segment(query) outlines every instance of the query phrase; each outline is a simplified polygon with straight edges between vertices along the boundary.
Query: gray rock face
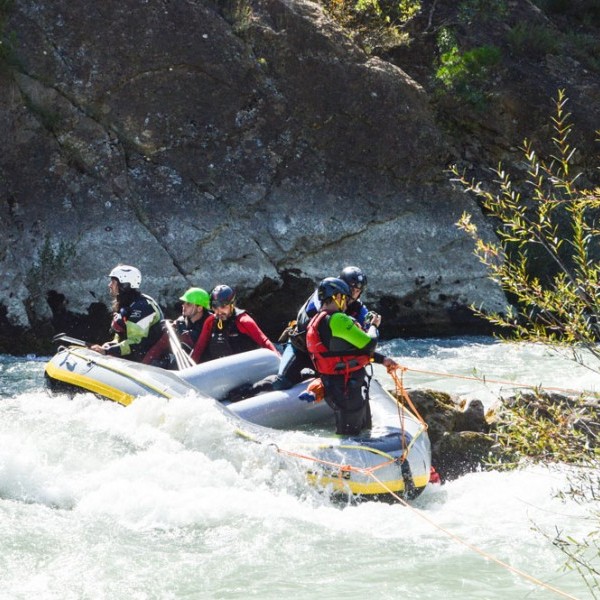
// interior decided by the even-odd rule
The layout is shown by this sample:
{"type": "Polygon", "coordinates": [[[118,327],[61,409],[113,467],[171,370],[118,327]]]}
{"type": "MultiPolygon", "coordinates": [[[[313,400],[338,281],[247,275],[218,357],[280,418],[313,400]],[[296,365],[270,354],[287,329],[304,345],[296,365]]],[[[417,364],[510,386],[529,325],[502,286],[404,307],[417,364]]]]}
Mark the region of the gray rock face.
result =
{"type": "Polygon", "coordinates": [[[67,296],[70,311],[85,313],[92,302],[108,302],[107,274],[116,263],[131,263],[143,270],[143,289],[171,308],[183,290],[192,284],[210,289],[219,282],[237,286],[242,299],[271,335],[283,327],[318,280],[354,263],[369,275],[367,302],[384,314],[384,333],[423,335],[464,327],[470,302],[496,311],[507,303],[473,256],[471,242],[453,226],[464,210],[478,213],[472,199],[452,189],[444,170],[450,154],[421,87],[399,68],[361,52],[316,4],[303,0],[266,0],[223,11],[207,0],[181,2],[130,0],[21,2],[9,12],[4,30],[16,33],[13,65],[0,71],[0,130],[5,141],[0,158],[0,303],[5,309],[4,324],[30,327],[51,316],[45,295],[52,289],[67,296]]]}

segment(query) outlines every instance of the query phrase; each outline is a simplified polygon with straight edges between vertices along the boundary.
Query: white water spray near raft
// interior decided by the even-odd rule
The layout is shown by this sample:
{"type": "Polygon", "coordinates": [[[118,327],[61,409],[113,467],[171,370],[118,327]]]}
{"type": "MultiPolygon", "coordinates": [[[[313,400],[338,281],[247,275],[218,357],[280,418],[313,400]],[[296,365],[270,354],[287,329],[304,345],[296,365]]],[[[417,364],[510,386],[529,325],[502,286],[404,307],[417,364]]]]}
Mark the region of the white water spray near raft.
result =
{"type": "MultiPolygon", "coordinates": [[[[431,470],[431,451],[425,424],[374,381],[371,385],[370,400],[373,426],[357,436],[333,436],[333,410],[325,403],[305,403],[298,398],[307,384],[301,384],[288,390],[268,392],[230,404],[216,404],[234,421],[237,430],[244,438],[276,447],[278,452],[304,462],[308,480],[334,493],[368,496],[396,493],[415,498],[429,482],[431,470]],[[304,433],[302,440],[296,438],[291,446],[288,433],[299,431],[304,433]]],[[[265,376],[277,374],[280,358],[270,350],[259,349],[214,360],[175,372],[98,354],[90,349],[79,347],[61,347],[45,368],[46,375],[52,387],[68,385],[80,390],[87,390],[129,406],[137,396],[151,394],[164,399],[190,395],[200,396],[197,401],[222,400],[234,389],[263,380],[265,376]]]]}
{"type": "MultiPolygon", "coordinates": [[[[126,409],[88,394],[48,397],[42,386],[44,361],[0,356],[0,539],[3,547],[0,587],[5,598],[86,598],[126,600],[133,598],[278,598],[289,593],[302,600],[316,597],[360,599],[369,596],[392,600],[401,595],[439,600],[526,598],[532,600],[560,597],[490,562],[397,505],[373,502],[356,505],[340,504],[305,484],[303,472],[264,445],[250,444],[237,437],[227,418],[210,402],[201,404],[190,398],[141,398],[126,409]]],[[[564,555],[547,540],[559,529],[579,539],[597,526],[596,506],[557,498],[556,492],[567,488],[569,468],[535,466],[511,472],[473,473],[440,487],[431,486],[412,504],[438,525],[512,565],[583,600],[593,597],[577,573],[563,570],[564,555]]],[[[427,370],[471,375],[474,367],[491,378],[555,385],[590,389],[591,375],[538,348],[504,346],[485,339],[401,340],[386,343],[385,352],[404,364],[427,370]]],[[[486,385],[408,373],[406,385],[449,390],[493,403],[495,391],[486,385]]]]}

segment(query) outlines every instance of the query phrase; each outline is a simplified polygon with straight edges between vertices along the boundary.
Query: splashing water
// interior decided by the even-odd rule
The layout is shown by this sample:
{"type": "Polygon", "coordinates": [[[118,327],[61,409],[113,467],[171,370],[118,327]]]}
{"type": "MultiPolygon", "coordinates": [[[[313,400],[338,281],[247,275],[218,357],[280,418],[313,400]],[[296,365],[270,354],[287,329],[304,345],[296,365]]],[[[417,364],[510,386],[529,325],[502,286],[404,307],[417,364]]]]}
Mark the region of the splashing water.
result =
{"type": "MultiPolygon", "coordinates": [[[[575,598],[593,598],[579,574],[563,570],[564,556],[550,542],[558,529],[578,539],[595,529],[598,519],[593,506],[560,500],[555,493],[566,486],[569,469],[557,466],[535,466],[508,473],[491,472],[473,473],[443,486],[431,485],[410,507],[378,502],[345,505],[306,485],[302,465],[276,454],[269,446],[254,444],[237,437],[230,421],[209,401],[192,398],[173,399],[139,398],[128,409],[88,394],[49,396],[43,386],[44,359],[0,357],[0,598],[80,599],[259,598],[395,598],[404,594],[417,598],[463,599],[552,598],[561,595],[482,556],[483,552],[575,598]]],[[[480,338],[444,340],[394,340],[382,348],[406,367],[406,387],[432,388],[483,400],[488,405],[510,388],[507,382],[585,389],[595,386],[594,375],[538,347],[504,345],[480,338]],[[487,381],[442,378],[434,373],[473,376],[474,370],[487,381]]]]}

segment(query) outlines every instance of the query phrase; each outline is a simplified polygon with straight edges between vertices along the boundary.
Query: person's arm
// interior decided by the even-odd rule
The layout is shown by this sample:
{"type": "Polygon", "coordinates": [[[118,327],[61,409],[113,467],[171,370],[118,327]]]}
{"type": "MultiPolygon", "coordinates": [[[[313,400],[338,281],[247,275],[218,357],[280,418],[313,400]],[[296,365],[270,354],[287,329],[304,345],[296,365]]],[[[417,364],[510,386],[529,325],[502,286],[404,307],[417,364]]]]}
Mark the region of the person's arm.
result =
{"type": "Polygon", "coordinates": [[[259,327],[252,317],[251,317],[246,313],[242,313],[238,318],[237,325],[239,331],[252,339],[259,346],[270,350],[279,355],[279,353],[274,345],[259,327]]]}
{"type": "Polygon", "coordinates": [[[192,360],[196,363],[198,363],[207,347],[211,336],[214,319],[214,315],[211,314],[206,318],[200,334],[191,354],[192,360]]]}
{"type": "Polygon", "coordinates": [[[352,346],[368,353],[375,349],[378,339],[378,332],[376,326],[370,326],[368,331],[362,330],[355,320],[344,313],[340,312],[333,313],[328,321],[332,336],[343,340],[352,346]]]}
{"type": "Polygon", "coordinates": [[[393,359],[379,352],[373,352],[373,362],[377,363],[382,365],[389,369],[400,365],[393,359]]]}
{"type": "Polygon", "coordinates": [[[106,347],[106,354],[116,356],[128,356],[141,341],[149,336],[151,326],[161,319],[162,317],[149,302],[146,302],[137,306],[132,305],[135,309],[131,311],[130,317],[126,320],[126,327],[127,337],[117,344],[106,347]]]}
{"type": "Polygon", "coordinates": [[[170,346],[169,337],[166,331],[159,339],[150,349],[143,358],[141,362],[144,364],[151,364],[155,360],[160,359],[164,354],[168,352],[170,346]]]}

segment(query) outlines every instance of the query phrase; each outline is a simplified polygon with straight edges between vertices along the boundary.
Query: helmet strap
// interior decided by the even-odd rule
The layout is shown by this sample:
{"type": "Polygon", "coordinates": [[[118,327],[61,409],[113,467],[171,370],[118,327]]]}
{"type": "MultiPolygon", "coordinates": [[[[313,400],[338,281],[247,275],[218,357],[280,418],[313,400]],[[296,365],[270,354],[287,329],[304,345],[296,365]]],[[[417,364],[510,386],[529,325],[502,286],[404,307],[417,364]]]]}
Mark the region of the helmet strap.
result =
{"type": "Polygon", "coordinates": [[[344,296],[340,294],[337,294],[341,296],[342,300],[338,301],[338,299],[334,295],[332,298],[339,310],[343,312],[343,304],[344,304],[343,300],[344,296]]]}

